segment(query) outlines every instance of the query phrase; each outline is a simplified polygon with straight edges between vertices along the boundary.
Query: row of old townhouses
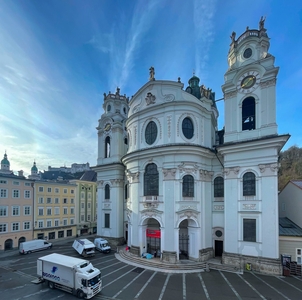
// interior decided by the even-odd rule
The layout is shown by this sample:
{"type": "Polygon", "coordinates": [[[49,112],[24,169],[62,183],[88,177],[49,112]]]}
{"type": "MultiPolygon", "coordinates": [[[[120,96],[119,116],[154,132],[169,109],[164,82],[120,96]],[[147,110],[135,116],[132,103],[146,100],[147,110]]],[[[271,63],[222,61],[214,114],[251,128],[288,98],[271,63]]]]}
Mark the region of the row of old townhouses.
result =
{"type": "Polygon", "coordinates": [[[91,233],[96,233],[96,194],[97,190],[96,185],[96,176],[94,171],[85,171],[80,179],[66,180],[58,178],[51,180],[42,179],[41,172],[39,174],[35,161],[31,170],[31,174],[27,178],[23,175],[23,171],[19,171],[17,176],[10,168],[10,164],[6,152],[1,162],[0,179],[0,251],[17,248],[21,242],[37,239],[44,239],[48,240],[59,239],[63,239],[67,237],[74,237],[91,233]]]}

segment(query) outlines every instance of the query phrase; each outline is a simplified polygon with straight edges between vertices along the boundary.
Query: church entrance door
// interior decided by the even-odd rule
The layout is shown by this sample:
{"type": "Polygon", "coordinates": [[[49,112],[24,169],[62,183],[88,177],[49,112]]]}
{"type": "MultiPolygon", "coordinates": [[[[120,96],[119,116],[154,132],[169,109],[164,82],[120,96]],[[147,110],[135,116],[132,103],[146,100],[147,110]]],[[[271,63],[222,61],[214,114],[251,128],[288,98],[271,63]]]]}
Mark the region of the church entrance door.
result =
{"type": "Polygon", "coordinates": [[[215,240],[215,257],[221,257],[223,253],[223,241],[215,240]]]}

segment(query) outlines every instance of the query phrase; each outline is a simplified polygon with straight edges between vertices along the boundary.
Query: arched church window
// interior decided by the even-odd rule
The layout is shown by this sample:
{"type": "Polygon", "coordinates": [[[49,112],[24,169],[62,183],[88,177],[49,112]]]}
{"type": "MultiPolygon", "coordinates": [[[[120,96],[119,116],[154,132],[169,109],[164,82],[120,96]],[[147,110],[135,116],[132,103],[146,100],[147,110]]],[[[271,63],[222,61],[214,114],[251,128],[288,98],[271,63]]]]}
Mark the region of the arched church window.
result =
{"type": "Polygon", "coordinates": [[[255,196],[256,194],[256,181],[255,174],[251,172],[248,172],[244,174],[243,179],[243,196],[255,196]]]}
{"type": "Polygon", "coordinates": [[[249,97],[245,99],[242,104],[242,129],[243,131],[248,130],[252,130],[256,128],[255,104],[255,100],[253,97],[249,97]]]}
{"type": "Polygon", "coordinates": [[[191,119],[187,117],[183,120],[182,125],[182,130],[184,135],[187,139],[191,139],[193,137],[194,131],[193,123],[191,119]]]}
{"type": "Polygon", "coordinates": [[[158,196],[159,192],[159,175],[156,164],[152,163],[146,166],[144,176],[144,196],[158,196]]]}
{"type": "Polygon", "coordinates": [[[183,192],[183,197],[194,197],[194,179],[192,175],[185,175],[183,178],[183,184],[182,188],[183,192]]]}
{"type": "Polygon", "coordinates": [[[110,138],[108,135],[105,140],[105,158],[109,158],[110,156],[110,138]]]}
{"type": "Polygon", "coordinates": [[[106,184],[105,187],[105,198],[106,200],[110,199],[110,188],[109,184],[106,184]]]}
{"type": "Polygon", "coordinates": [[[110,112],[111,111],[111,107],[110,103],[107,107],[107,111],[110,112]]]}
{"type": "Polygon", "coordinates": [[[157,126],[154,121],[150,121],[147,126],[145,132],[145,139],[147,144],[150,145],[154,143],[157,137],[157,126]]]}
{"type": "Polygon", "coordinates": [[[224,181],[223,177],[219,176],[214,179],[214,197],[224,197],[224,181]]]}

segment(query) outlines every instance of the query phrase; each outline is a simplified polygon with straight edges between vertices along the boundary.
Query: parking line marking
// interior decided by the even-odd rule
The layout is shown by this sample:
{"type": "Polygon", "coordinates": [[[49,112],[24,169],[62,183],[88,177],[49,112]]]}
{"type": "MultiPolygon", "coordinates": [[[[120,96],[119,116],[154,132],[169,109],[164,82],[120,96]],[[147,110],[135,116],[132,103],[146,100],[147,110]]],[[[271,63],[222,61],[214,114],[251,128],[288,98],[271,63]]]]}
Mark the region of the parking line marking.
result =
{"type": "Polygon", "coordinates": [[[255,288],[246,280],[239,274],[236,274],[252,289],[252,290],[258,294],[261,299],[265,300],[266,298],[255,289],[257,288],[255,288]]]}
{"type": "Polygon", "coordinates": [[[117,293],[111,298],[114,299],[120,294],[129,286],[144,273],[146,270],[143,271],[139,274],[131,281],[125,286],[117,293]]]}
{"type": "Polygon", "coordinates": [[[242,299],[235,289],[228,280],[225,276],[220,270],[219,272],[221,276],[222,276],[229,286],[234,293],[237,297],[238,299],[242,300],[242,299]]]}
{"type": "Polygon", "coordinates": [[[160,295],[158,299],[159,300],[161,300],[163,296],[167,286],[168,282],[170,278],[171,274],[169,273],[166,279],[160,295]]]}
{"type": "Polygon", "coordinates": [[[203,279],[201,275],[201,273],[199,273],[198,276],[200,280],[205,294],[207,299],[210,300],[210,297],[205,284],[203,279]]]}
{"type": "Polygon", "coordinates": [[[157,273],[157,271],[153,273],[152,276],[151,275],[149,279],[141,289],[134,298],[135,299],[137,299],[143,291],[151,281],[153,278],[157,273]]]}
{"type": "Polygon", "coordinates": [[[118,263],[115,263],[105,267],[102,267],[101,271],[102,270],[103,270],[107,268],[109,268],[115,265],[120,264],[122,263],[120,262],[116,262],[118,263]]]}
{"type": "MultiPolygon", "coordinates": [[[[103,286],[103,288],[104,288],[110,285],[118,280],[123,277],[127,275],[135,269],[138,267],[135,267],[133,268],[119,277],[112,281],[106,285],[103,286]]],[[[114,273],[113,271],[112,273],[114,273]]]]}
{"type": "Polygon", "coordinates": [[[302,281],[302,279],[300,277],[294,276],[290,276],[300,281],[302,281]]]}
{"type": "Polygon", "coordinates": [[[183,275],[183,300],[186,300],[186,277],[185,273],[181,274],[183,275]]]}
{"type": "Polygon", "coordinates": [[[282,296],[286,299],[291,300],[291,299],[286,296],[275,288],[263,280],[255,274],[252,272],[251,273],[252,275],[264,283],[272,289],[282,296]]]}
{"type": "Polygon", "coordinates": [[[302,290],[295,286],[291,284],[279,277],[277,277],[277,278],[288,285],[289,285],[299,291],[302,292],[302,290]]]}
{"type": "Polygon", "coordinates": [[[129,266],[127,265],[126,265],[122,267],[113,271],[114,272],[107,273],[107,274],[102,276],[102,278],[106,277],[118,271],[127,267],[129,266]]]}

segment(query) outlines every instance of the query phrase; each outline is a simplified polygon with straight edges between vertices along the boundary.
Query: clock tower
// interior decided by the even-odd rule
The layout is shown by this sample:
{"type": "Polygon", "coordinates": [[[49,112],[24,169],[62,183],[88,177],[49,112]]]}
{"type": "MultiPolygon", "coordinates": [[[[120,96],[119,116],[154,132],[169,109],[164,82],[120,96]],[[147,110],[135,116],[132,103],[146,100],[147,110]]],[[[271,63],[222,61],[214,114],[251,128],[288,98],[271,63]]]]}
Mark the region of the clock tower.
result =
{"type": "Polygon", "coordinates": [[[217,151],[223,157],[224,171],[224,230],[225,234],[223,258],[223,263],[230,264],[237,264],[249,263],[256,268],[257,264],[280,273],[279,248],[278,193],[278,159],[280,151],[288,139],[290,135],[278,135],[276,119],[276,79],[279,69],[274,65],[275,57],[268,52],[270,44],[267,31],[264,27],[264,20],[261,16],[258,29],[247,29],[236,40],[236,33],[232,32],[230,48],[228,55],[228,69],[225,75],[225,82],[222,87],[224,95],[225,116],[224,141],[222,145],[217,146],[217,151]]]}
{"type": "Polygon", "coordinates": [[[98,220],[97,224],[97,234],[109,239],[112,244],[115,239],[117,244],[123,242],[124,232],[123,214],[124,210],[125,172],[125,168],[121,161],[122,156],[126,154],[128,146],[127,131],[126,132],[125,122],[127,118],[129,98],[124,95],[120,95],[120,90],[118,87],[115,93],[104,93],[103,113],[98,123],[98,151],[97,166],[91,168],[97,172],[98,199],[97,216],[98,220]]]}
{"type": "Polygon", "coordinates": [[[264,26],[264,20],[262,17],[259,23],[259,29],[250,29],[247,27],[245,32],[236,39],[236,34],[234,31],[231,37],[232,41],[230,47],[228,55],[228,62],[229,68],[225,75],[225,82],[222,88],[224,94],[225,104],[225,129],[224,142],[229,142],[240,141],[263,137],[277,134],[276,113],[276,96],[275,92],[276,84],[276,77],[280,68],[274,66],[275,57],[268,53],[270,44],[268,35],[264,26]]]}

